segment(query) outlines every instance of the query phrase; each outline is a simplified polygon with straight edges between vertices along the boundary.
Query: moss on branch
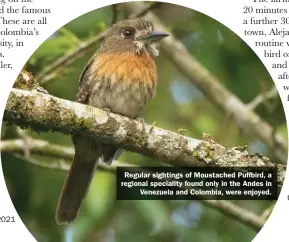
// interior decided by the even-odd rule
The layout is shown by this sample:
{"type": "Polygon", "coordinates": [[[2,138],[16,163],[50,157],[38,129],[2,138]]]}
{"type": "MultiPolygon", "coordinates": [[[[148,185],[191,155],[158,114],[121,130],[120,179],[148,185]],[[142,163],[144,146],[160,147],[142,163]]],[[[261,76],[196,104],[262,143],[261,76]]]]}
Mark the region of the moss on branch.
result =
{"type": "Polygon", "coordinates": [[[4,115],[4,121],[15,124],[23,128],[31,128],[39,132],[48,131],[54,131],[66,134],[76,134],[105,143],[112,144],[124,149],[142,154],[159,160],[174,166],[216,166],[220,167],[233,166],[245,166],[260,167],[264,166],[277,167],[279,176],[278,181],[279,186],[282,185],[285,173],[285,166],[272,163],[268,158],[258,154],[249,154],[245,147],[239,147],[227,148],[215,142],[207,135],[200,140],[187,137],[183,135],[148,125],[143,126],[142,123],[125,117],[85,105],[58,98],[53,96],[35,91],[12,89],[7,104],[4,115]]]}

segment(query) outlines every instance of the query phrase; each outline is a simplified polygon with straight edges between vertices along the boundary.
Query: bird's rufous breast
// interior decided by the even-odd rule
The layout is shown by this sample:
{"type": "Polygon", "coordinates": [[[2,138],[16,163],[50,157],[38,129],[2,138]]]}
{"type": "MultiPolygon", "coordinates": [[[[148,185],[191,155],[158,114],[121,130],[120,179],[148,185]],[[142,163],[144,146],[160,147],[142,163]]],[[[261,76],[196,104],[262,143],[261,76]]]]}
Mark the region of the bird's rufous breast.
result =
{"type": "Polygon", "coordinates": [[[127,82],[127,83],[136,81],[140,82],[144,82],[146,85],[150,85],[152,87],[156,85],[158,78],[157,73],[157,69],[154,61],[148,53],[145,50],[144,53],[140,55],[132,54],[128,53],[120,54],[101,54],[97,57],[92,65],[91,70],[93,74],[106,77],[106,79],[110,77],[116,77],[112,78],[116,82],[127,82]]]}
{"type": "Polygon", "coordinates": [[[156,66],[154,61],[148,53],[146,51],[140,55],[132,54],[99,54],[91,65],[90,70],[91,74],[90,81],[94,83],[90,101],[90,105],[109,108],[113,112],[133,118],[137,116],[139,112],[148,101],[154,97],[156,89],[158,78],[156,66]]]}

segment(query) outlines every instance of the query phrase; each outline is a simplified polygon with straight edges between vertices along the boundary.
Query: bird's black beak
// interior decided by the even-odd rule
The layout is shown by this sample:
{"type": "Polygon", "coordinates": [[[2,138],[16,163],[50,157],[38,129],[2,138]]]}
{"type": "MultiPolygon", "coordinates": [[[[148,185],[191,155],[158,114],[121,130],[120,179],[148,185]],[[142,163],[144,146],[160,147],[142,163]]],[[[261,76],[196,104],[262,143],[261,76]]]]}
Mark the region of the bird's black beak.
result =
{"type": "Polygon", "coordinates": [[[143,35],[138,37],[137,40],[152,41],[158,41],[168,36],[169,36],[169,34],[165,32],[154,31],[152,32],[147,33],[149,34],[143,35]]]}

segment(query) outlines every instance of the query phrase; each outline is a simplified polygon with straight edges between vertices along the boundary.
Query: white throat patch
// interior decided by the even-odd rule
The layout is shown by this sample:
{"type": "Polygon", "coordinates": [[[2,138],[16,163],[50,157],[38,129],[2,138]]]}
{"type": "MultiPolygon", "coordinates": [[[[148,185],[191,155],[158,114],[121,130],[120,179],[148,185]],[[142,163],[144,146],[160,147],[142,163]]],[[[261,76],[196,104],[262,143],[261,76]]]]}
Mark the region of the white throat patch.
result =
{"type": "Polygon", "coordinates": [[[159,52],[158,47],[159,47],[159,43],[156,42],[148,44],[147,47],[143,41],[139,40],[140,41],[136,41],[132,42],[136,45],[136,53],[140,55],[145,48],[146,48],[149,53],[152,57],[156,57],[159,56],[159,52]]]}
{"type": "Polygon", "coordinates": [[[132,42],[136,45],[137,50],[136,48],[136,53],[139,54],[141,54],[143,50],[145,47],[145,45],[143,41],[139,40],[140,41],[136,41],[132,42]]]}

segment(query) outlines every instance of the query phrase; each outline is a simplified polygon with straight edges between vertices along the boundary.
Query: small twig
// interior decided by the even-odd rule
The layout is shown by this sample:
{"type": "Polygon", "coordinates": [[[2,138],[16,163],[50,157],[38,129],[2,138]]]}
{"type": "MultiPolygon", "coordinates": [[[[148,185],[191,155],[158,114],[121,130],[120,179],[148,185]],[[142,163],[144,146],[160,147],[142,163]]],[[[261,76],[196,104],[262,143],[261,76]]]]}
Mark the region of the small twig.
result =
{"type": "Polygon", "coordinates": [[[270,206],[266,208],[263,212],[261,216],[262,217],[267,220],[271,214],[275,206],[275,203],[274,203],[270,205],[268,205],[270,206]]]}
{"type": "Polygon", "coordinates": [[[215,208],[232,217],[258,230],[262,228],[266,221],[263,217],[259,216],[253,212],[252,212],[233,203],[229,201],[219,200],[203,200],[202,202],[207,205],[213,208],[215,208]]]}
{"type": "Polygon", "coordinates": [[[149,131],[151,133],[153,129],[156,124],[156,121],[154,121],[151,125],[151,127],[149,131]]]}
{"type": "Polygon", "coordinates": [[[260,105],[270,99],[274,98],[278,96],[278,92],[275,86],[272,88],[267,92],[263,93],[263,92],[261,93],[252,100],[247,106],[250,110],[254,110],[260,105]]]}
{"type": "MultiPolygon", "coordinates": [[[[2,153],[8,153],[13,154],[21,158],[26,160],[30,163],[44,168],[54,169],[58,169],[68,171],[72,160],[74,155],[74,149],[71,147],[54,144],[43,140],[35,139],[31,139],[30,147],[31,155],[41,156],[46,157],[51,159],[46,159],[40,160],[39,158],[31,157],[26,157],[24,149],[25,149],[25,143],[22,139],[8,140],[4,140],[0,141],[0,149],[2,153]]],[[[98,164],[98,167],[107,171],[115,171],[117,166],[128,166],[132,167],[135,165],[124,163],[119,161],[115,161],[110,167],[102,163],[98,164]]]]}
{"type": "Polygon", "coordinates": [[[67,36],[70,40],[72,42],[76,45],[79,45],[81,41],[79,39],[75,34],[68,29],[64,27],[63,27],[59,29],[59,31],[62,35],[67,36]]]}
{"type": "Polygon", "coordinates": [[[103,39],[106,33],[107,32],[103,32],[93,37],[87,41],[83,42],[80,44],[73,50],[64,56],[58,59],[50,65],[49,65],[36,75],[34,79],[42,85],[46,84],[48,82],[53,79],[56,75],[55,73],[61,68],[65,68],[77,59],[82,56],[86,53],[99,41],[103,39]]]}
{"type": "Polygon", "coordinates": [[[150,11],[151,11],[155,8],[159,6],[162,3],[158,2],[153,2],[149,4],[147,4],[149,5],[145,7],[137,13],[136,13],[134,17],[141,17],[145,15],[150,11]]]}
{"type": "Polygon", "coordinates": [[[273,141],[275,146],[278,147],[280,144],[276,138],[277,132],[278,130],[276,125],[274,125],[272,131],[272,136],[271,134],[272,138],[273,141]]]}
{"type": "MultiPolygon", "coordinates": [[[[37,139],[32,139],[34,138],[30,137],[30,149],[33,155],[37,155],[41,156],[45,155],[47,157],[55,158],[60,159],[64,159],[71,160],[74,154],[74,149],[71,147],[66,147],[54,144],[51,143],[46,141],[37,139]]],[[[25,145],[26,147],[25,141],[22,140],[24,139],[17,139],[13,140],[2,140],[0,143],[0,148],[1,152],[15,153],[20,154],[24,154],[25,156],[25,145]]]]}
{"type": "Polygon", "coordinates": [[[28,133],[27,130],[24,130],[19,127],[16,128],[17,132],[22,139],[23,143],[23,149],[25,157],[29,157],[30,155],[30,146],[32,138],[31,137],[28,133]]]}
{"type": "MultiPolygon", "coordinates": [[[[263,91],[248,104],[247,103],[247,107],[251,110],[252,110],[256,109],[259,105],[264,104],[269,114],[271,115],[273,111],[273,108],[268,101],[277,97],[278,97],[278,92],[275,86],[273,86],[270,90],[266,92],[263,91]]],[[[276,126],[272,126],[271,138],[275,147],[277,147],[281,145],[277,138],[276,139],[277,133],[277,128],[276,126]]]]}
{"type": "Polygon", "coordinates": [[[111,25],[112,25],[117,22],[118,15],[118,11],[117,4],[113,4],[111,7],[112,7],[112,16],[111,25]]]}

